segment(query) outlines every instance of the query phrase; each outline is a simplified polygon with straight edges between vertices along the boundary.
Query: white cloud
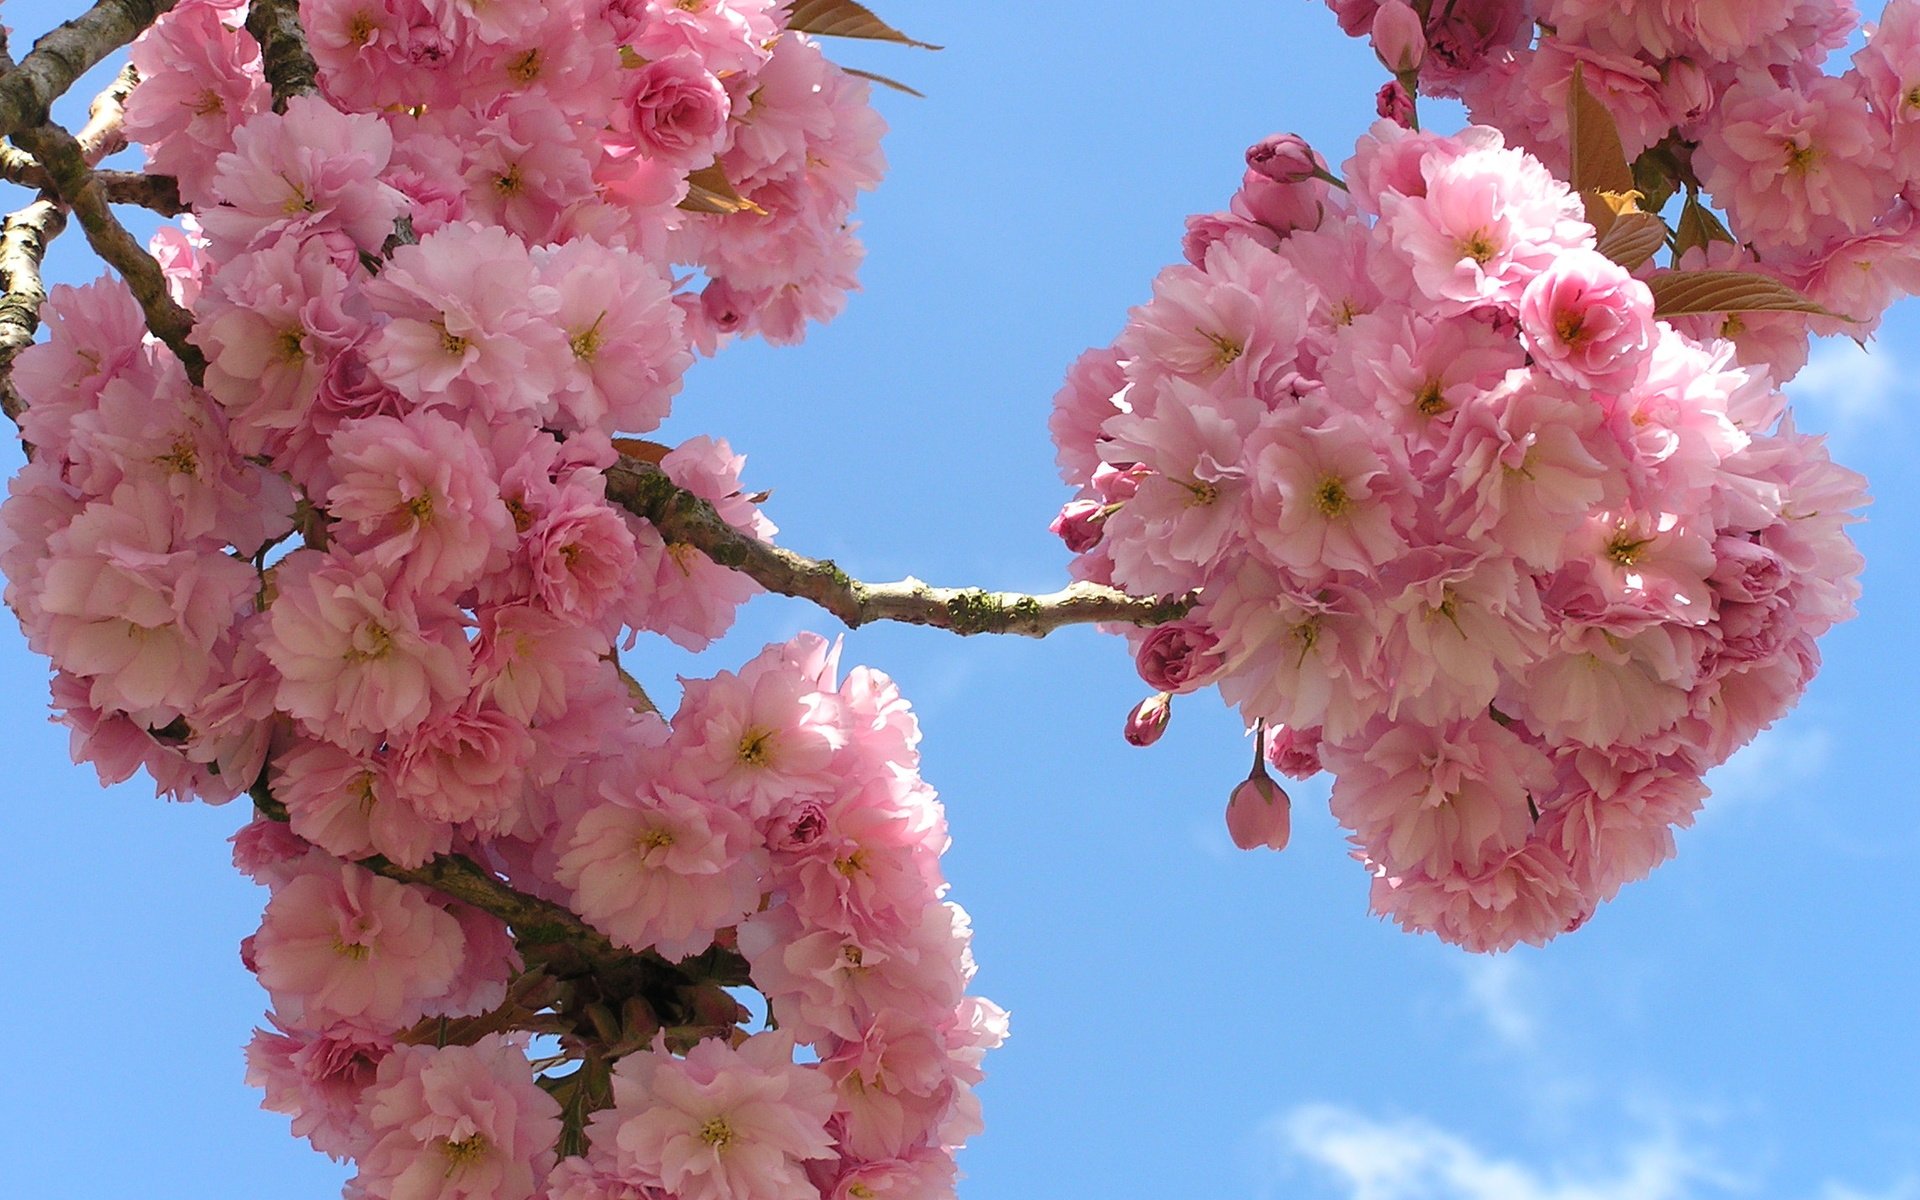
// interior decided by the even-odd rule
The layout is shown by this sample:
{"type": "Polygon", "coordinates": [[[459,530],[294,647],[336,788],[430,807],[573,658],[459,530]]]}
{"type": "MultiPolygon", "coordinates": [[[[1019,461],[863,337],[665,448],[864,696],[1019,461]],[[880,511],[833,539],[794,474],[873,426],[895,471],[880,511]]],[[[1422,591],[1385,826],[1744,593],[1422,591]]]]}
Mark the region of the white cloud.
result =
{"type": "Polygon", "coordinates": [[[1538,1024],[1534,1015],[1536,1008],[1532,981],[1519,958],[1509,955],[1493,956],[1478,955],[1460,959],[1460,966],[1469,1006],[1485,1025],[1489,1033],[1505,1048],[1523,1052],[1534,1051],[1538,1040],[1538,1024]]]}
{"type": "Polygon", "coordinates": [[[1819,1200],[1920,1200],[1920,1176],[1908,1175],[1893,1184],[1888,1190],[1869,1192],[1861,1191],[1851,1186],[1835,1182],[1828,1182],[1819,1195],[1819,1200]]]}
{"type": "Polygon", "coordinates": [[[1702,814],[1704,819],[1732,809],[1775,800],[1822,777],[1833,754],[1833,735],[1826,729],[1818,726],[1802,729],[1787,725],[1767,729],[1726,763],[1708,773],[1704,780],[1713,791],[1702,814]]]}
{"type": "Polygon", "coordinates": [[[1791,400],[1809,412],[1810,419],[1802,423],[1811,432],[1829,431],[1839,438],[1892,415],[1896,390],[1901,382],[1901,370],[1896,358],[1884,344],[1868,352],[1844,337],[1816,341],[1807,365],[1786,387],[1791,400]]]}
{"type": "Polygon", "coordinates": [[[1670,1130],[1656,1130],[1600,1161],[1539,1166],[1489,1153],[1459,1136],[1419,1119],[1381,1120],[1336,1105],[1312,1104],[1295,1107],[1273,1121],[1273,1132],[1288,1164],[1307,1167],[1344,1200],[1701,1200],[1738,1194],[1742,1185],[1670,1130]]]}

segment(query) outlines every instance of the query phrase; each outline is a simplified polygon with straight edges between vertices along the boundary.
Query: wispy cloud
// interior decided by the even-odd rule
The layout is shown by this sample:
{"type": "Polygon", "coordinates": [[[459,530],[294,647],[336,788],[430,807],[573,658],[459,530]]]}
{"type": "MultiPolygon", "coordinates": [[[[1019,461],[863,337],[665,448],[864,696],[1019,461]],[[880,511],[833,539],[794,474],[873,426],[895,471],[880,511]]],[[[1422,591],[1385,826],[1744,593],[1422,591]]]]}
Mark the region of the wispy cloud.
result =
{"type": "Polygon", "coordinates": [[[1532,984],[1521,959],[1511,955],[1493,956],[1477,955],[1460,959],[1460,969],[1468,1005],[1500,1047],[1518,1052],[1532,1052],[1538,1043],[1537,1004],[1532,984]]]}
{"type": "Polygon", "coordinates": [[[1817,725],[1802,729],[1791,723],[1764,730],[1754,741],[1704,777],[1713,794],[1702,813],[1702,820],[1734,810],[1774,801],[1821,778],[1828,768],[1834,749],[1834,736],[1826,729],[1817,725]]]}
{"type": "Polygon", "coordinates": [[[1895,355],[1882,343],[1869,352],[1846,338],[1832,338],[1816,342],[1806,366],[1786,387],[1791,399],[1809,413],[1803,424],[1809,431],[1826,431],[1838,439],[1863,431],[1866,427],[1893,417],[1896,395],[1902,384],[1902,369],[1895,355]]]}
{"type": "Polygon", "coordinates": [[[1492,1153],[1451,1132],[1419,1119],[1382,1120],[1337,1105],[1311,1104],[1293,1108],[1275,1120],[1271,1129],[1286,1160],[1296,1169],[1304,1167],[1343,1200],[1701,1200],[1738,1194],[1742,1182],[1717,1166],[1706,1152],[1686,1142],[1675,1129],[1657,1129],[1595,1161],[1534,1164],[1492,1153]]]}
{"type": "Polygon", "coordinates": [[[1920,1177],[1910,1174],[1895,1182],[1889,1189],[1869,1192],[1858,1190],[1850,1185],[1834,1182],[1828,1182],[1819,1194],[1819,1200],[1920,1200],[1920,1177]]]}

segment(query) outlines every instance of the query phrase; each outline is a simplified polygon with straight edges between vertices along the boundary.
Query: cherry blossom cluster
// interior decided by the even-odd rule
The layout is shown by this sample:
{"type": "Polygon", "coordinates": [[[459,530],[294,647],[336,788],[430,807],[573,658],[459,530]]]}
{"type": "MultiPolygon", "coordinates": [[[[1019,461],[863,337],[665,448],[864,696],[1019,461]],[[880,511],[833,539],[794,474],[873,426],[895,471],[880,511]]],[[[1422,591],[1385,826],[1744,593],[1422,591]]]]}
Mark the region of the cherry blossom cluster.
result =
{"type": "Polygon", "coordinates": [[[32,458],[0,510],[0,570],[31,647],[52,661],[54,706],[105,783],[146,770],[164,794],[219,803],[247,793],[263,812],[236,837],[236,864],[272,893],[243,957],[272,999],[271,1025],[248,1048],[249,1077],[316,1148],[358,1166],[346,1194],[378,1200],[924,1198],[952,1194],[955,1150],[979,1125],[971,1090],[1006,1015],[966,990],[973,971],[966,914],[944,899],[945,817],[918,770],[918,724],[890,681],[807,634],[710,679],[689,680],[669,721],[617,662],[645,632],[700,650],[759,587],[608,500],[607,471],[630,449],[749,536],[771,537],[727,442],[698,436],[671,448],[615,438],[658,427],[693,357],[739,332],[788,341],[839,309],[859,255],[847,214],[882,169],[866,84],[833,67],[773,0],[319,1],[302,5],[320,88],[275,104],[233,3],[187,0],[138,41],[125,125],[194,210],[152,245],[175,301],[191,311],[203,374],[148,333],[141,303],[118,281],[54,289],[43,314],[48,336],[13,363],[32,458]],[[580,918],[621,953],[612,966],[394,873],[449,863],[580,918]],[[743,986],[765,997],[767,1029],[749,1034],[743,986]]]}
{"type": "Polygon", "coordinates": [[[713,679],[691,680],[673,724],[588,686],[580,714],[534,736],[557,740],[551,771],[522,801],[541,810],[537,834],[457,836],[457,845],[526,891],[569,906],[623,948],[680,959],[720,947],[738,948],[780,1028],[745,1035],[730,996],[709,992],[687,1022],[668,1024],[659,1011],[625,1009],[575,1074],[535,1078],[524,1038],[491,1032],[466,1045],[441,1045],[446,1018],[487,1014],[530,977],[518,950],[495,919],[348,862],[376,824],[440,824],[393,792],[377,768],[325,744],[276,756],[272,777],[292,827],[260,817],[236,839],[236,862],[273,894],[244,956],[272,997],[275,1031],[259,1031],[248,1051],[249,1078],[316,1148],[359,1165],[349,1196],[541,1197],[568,1200],[669,1194],[690,1200],[951,1195],[954,1150],[980,1126],[972,1093],[982,1055],[1005,1035],[1005,1013],[965,991],[972,972],[966,914],[941,898],[946,826],[936,798],[917,774],[918,725],[889,679],[862,667],[837,680],[837,649],[805,634],[713,679]],[[586,1106],[585,1153],[557,1158],[563,1107],[550,1092],[590,1086],[578,1073],[603,1071],[603,1103],[586,1106]],[[796,1045],[811,1046],[813,1062],[795,1062],[796,1045]]]}
{"type": "Polygon", "coordinates": [[[1367,35],[1406,99],[1405,88],[1463,99],[1475,121],[1498,128],[1564,177],[1569,160],[1568,93],[1575,69],[1613,115],[1639,187],[1654,210],[1679,186],[1696,202],[1703,192],[1723,211],[1738,241],[1719,228],[1705,244],[1686,244],[1676,266],[1760,270],[1791,285],[1837,315],[1766,313],[1690,318],[1681,326],[1693,335],[1730,337],[1743,363],[1768,365],[1781,380],[1805,365],[1809,333],[1866,337],[1898,296],[1920,293],[1920,20],[1920,0],[1891,0],[1844,73],[1827,75],[1822,64],[1857,33],[1860,21],[1851,0],[1358,0],[1326,0],[1349,35],[1367,35]]]}
{"type": "MultiPolygon", "coordinates": [[[[1381,121],[1360,141],[1341,186],[1297,137],[1258,144],[1231,210],[1190,221],[1185,263],[1165,270],[1114,344],[1081,357],[1059,396],[1053,426],[1064,476],[1081,490],[1054,525],[1076,554],[1075,574],[1141,594],[1197,596],[1185,619],[1128,634],[1147,684],[1172,695],[1213,684],[1266,737],[1269,759],[1288,775],[1335,774],[1332,805],[1371,874],[1375,911],[1477,950],[1542,942],[1585,921],[1598,905],[1666,858],[1707,791],[1700,777],[1788,709],[1817,668],[1816,636],[1851,614],[1860,559],[1843,531],[1864,499],[1862,481],[1794,427],[1775,381],[1723,339],[1697,340],[1656,317],[1649,286],[1599,252],[1580,198],[1493,128],[1440,137],[1381,121]]],[[[1284,845],[1286,807],[1258,770],[1228,812],[1237,843],[1284,845]]],[[[1164,721],[1164,704],[1135,715],[1142,730],[1164,721]]]]}

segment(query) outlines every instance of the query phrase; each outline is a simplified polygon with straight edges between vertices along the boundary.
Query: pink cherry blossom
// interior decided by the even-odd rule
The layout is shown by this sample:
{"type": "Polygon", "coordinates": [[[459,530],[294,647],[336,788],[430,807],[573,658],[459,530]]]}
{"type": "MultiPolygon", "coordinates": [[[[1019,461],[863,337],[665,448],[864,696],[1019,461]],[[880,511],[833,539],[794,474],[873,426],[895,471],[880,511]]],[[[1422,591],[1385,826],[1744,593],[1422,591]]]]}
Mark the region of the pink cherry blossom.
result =
{"type": "Polygon", "coordinates": [[[358,1110],[369,1144],[352,1187],[376,1200],[528,1200],[552,1165],[561,1124],[559,1104],[535,1083],[520,1044],[496,1032],[469,1046],[401,1045],[381,1061],[374,1081],[367,1087],[358,1110]]]}

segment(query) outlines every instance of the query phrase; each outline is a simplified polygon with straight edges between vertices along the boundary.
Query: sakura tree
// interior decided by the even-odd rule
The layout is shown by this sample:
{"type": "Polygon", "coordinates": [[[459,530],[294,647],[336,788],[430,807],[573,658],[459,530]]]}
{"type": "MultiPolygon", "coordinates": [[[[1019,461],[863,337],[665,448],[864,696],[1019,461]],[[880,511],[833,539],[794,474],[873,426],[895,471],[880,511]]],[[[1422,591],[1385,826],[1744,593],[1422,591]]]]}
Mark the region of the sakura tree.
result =
{"type": "Polygon", "coordinates": [[[1342,166],[1290,134],[1255,143],[1225,209],[1202,215],[1117,340],[1071,368],[1053,422],[1063,474],[1081,492],[1056,518],[1076,582],[1035,595],[857,580],[833,562],[782,548],[728,440],[651,441],[694,362],[746,337],[791,344],[842,310],[861,259],[852,213],[884,171],[868,76],[833,64],[833,37],[919,44],[849,0],[501,3],[102,1],[0,73],[6,176],[42,192],[5,225],[5,404],[32,456],[0,514],[8,602],[53,668],[53,708],[105,783],[143,771],[173,799],[251,804],[233,859],[270,897],[242,953],[271,1006],[247,1050],[247,1077],[317,1150],[354,1165],[353,1197],[927,1197],[951,1194],[985,1054],[1006,1036],[1005,1012],[973,994],[967,915],[944,895],[945,816],[918,768],[919,725],[892,680],[806,633],[690,680],[664,710],[628,670],[663,639],[699,651],[762,589],[811,600],[844,626],[896,620],[973,636],[1099,623],[1127,637],[1149,691],[1124,733],[1155,742],[1179,696],[1216,683],[1252,733],[1253,771],[1225,813],[1242,848],[1286,846],[1290,801],[1266,772],[1328,773],[1380,914],[1479,951],[1550,940],[1667,858],[1707,792],[1700,778],[1791,707],[1819,664],[1814,639],[1851,613],[1860,561],[1845,533],[1865,493],[1787,413],[1781,389],[1818,333],[1862,336],[1916,280],[1910,128],[1920,110],[1920,6],[1898,2],[1842,75],[1821,67],[1857,26],[1845,5],[1333,4],[1343,29],[1368,35],[1387,74],[1374,123],[1342,166]],[[70,219],[114,273],[89,287],[41,289],[38,266],[70,219]],[[128,66],[76,133],[48,122],[48,106],[89,67],[130,44],[128,66]],[[1483,123],[1449,135],[1419,127],[1421,97],[1459,97],[1483,123]],[[111,206],[136,203],[180,220],[143,247],[111,206]],[[133,143],[144,171],[100,165],[133,143]]]}

